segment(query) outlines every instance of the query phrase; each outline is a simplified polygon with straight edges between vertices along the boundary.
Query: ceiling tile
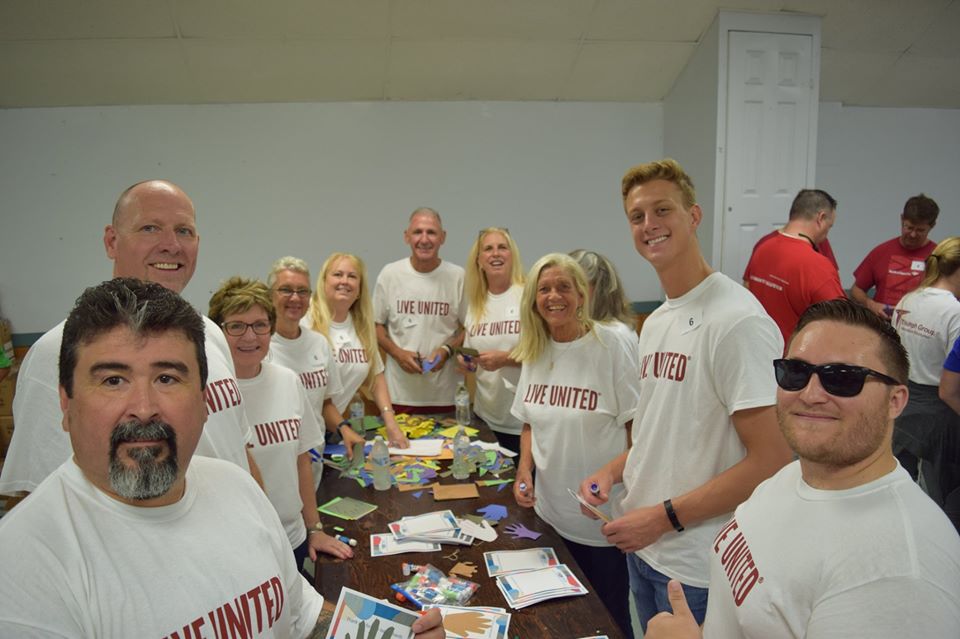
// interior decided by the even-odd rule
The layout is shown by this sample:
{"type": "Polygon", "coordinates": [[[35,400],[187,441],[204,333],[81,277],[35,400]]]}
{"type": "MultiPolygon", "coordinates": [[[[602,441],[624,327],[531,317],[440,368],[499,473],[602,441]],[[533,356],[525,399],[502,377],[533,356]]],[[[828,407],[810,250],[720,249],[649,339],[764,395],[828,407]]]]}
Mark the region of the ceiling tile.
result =
{"type": "Polygon", "coordinates": [[[786,8],[825,16],[822,25],[822,42],[824,47],[840,50],[855,51],[904,52],[923,32],[933,20],[952,0],[865,0],[803,0],[784,3],[786,8]]]}
{"type": "Polygon", "coordinates": [[[560,99],[588,101],[658,101],[663,99],[692,54],[696,45],[679,43],[613,43],[591,42],[583,45],[560,99]]]}
{"type": "Polygon", "coordinates": [[[388,36],[389,0],[278,0],[274,1],[252,0],[205,0],[201,2],[187,0],[177,3],[176,17],[182,33],[186,37],[242,38],[263,38],[267,39],[285,37],[306,38],[335,37],[339,39],[354,37],[370,38],[388,36]]]}
{"type": "Polygon", "coordinates": [[[929,27],[915,40],[910,48],[908,53],[936,57],[949,57],[960,58],[960,2],[954,1],[951,5],[941,12],[936,14],[929,27]]]}
{"type": "Polygon", "coordinates": [[[190,101],[184,74],[183,56],[178,41],[172,40],[77,40],[37,43],[0,43],[0,107],[33,106],[69,106],[123,104],[163,104],[190,101]]]}
{"type": "Polygon", "coordinates": [[[592,39],[615,40],[638,40],[668,42],[697,42],[713,21],[718,11],[718,6],[732,10],[759,11],[776,11],[783,0],[742,0],[738,2],[719,3],[715,0],[601,0],[597,5],[586,37],[592,39]]]}
{"type": "Polygon", "coordinates": [[[956,108],[960,101],[960,77],[956,58],[934,58],[912,55],[904,55],[894,64],[891,70],[876,87],[874,91],[864,96],[863,106],[873,106],[877,105],[906,107],[920,104],[932,108],[956,108]]]}
{"type": "Polygon", "coordinates": [[[395,36],[405,38],[508,38],[545,39],[578,39],[582,34],[594,3],[581,0],[431,0],[395,0],[392,5],[392,32],[395,36]]]}
{"type": "Polygon", "coordinates": [[[170,0],[2,0],[0,4],[0,41],[16,40],[53,39],[172,37],[176,35],[170,0]]]}
{"type": "Polygon", "coordinates": [[[865,96],[871,93],[895,63],[900,54],[896,53],[874,53],[850,51],[821,48],[820,101],[825,102],[842,102],[849,105],[861,104],[865,96]]]}
{"type": "Polygon", "coordinates": [[[452,100],[548,100],[555,99],[576,55],[577,43],[530,42],[524,41],[477,41],[417,40],[413,41],[395,41],[391,46],[387,93],[389,99],[452,100]]]}
{"type": "Polygon", "coordinates": [[[183,45],[190,74],[195,82],[195,92],[199,102],[259,102],[374,100],[382,99],[386,44],[381,40],[307,41],[273,41],[189,40],[183,45]]]}

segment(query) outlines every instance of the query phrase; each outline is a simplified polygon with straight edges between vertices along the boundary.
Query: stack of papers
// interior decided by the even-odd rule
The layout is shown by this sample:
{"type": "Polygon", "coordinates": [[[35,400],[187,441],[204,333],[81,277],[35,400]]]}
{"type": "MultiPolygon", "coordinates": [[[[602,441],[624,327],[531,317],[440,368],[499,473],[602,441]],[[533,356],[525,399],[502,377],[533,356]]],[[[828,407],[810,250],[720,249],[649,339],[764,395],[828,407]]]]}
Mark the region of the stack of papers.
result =
{"type": "Polygon", "coordinates": [[[398,541],[392,533],[383,533],[370,535],[370,541],[371,557],[375,557],[413,552],[431,552],[441,550],[440,543],[417,541],[398,541]]]}
{"type": "Polygon", "coordinates": [[[548,547],[508,551],[493,551],[484,553],[484,560],[489,576],[494,577],[515,572],[532,570],[560,565],[560,563],[553,549],[548,547]]]}
{"type": "Polygon", "coordinates": [[[512,608],[519,609],[546,600],[563,597],[587,594],[588,590],[564,564],[560,564],[552,548],[536,548],[516,551],[497,551],[484,553],[484,559],[489,575],[496,578],[497,585],[512,608]]]}
{"type": "Polygon", "coordinates": [[[473,543],[474,537],[462,532],[458,521],[450,509],[411,517],[405,517],[398,521],[389,524],[390,531],[393,535],[396,541],[417,541],[433,543],[469,545],[473,543]]]}
{"type": "Polygon", "coordinates": [[[523,608],[550,599],[579,595],[585,595],[588,591],[564,563],[557,566],[530,571],[516,572],[496,577],[496,583],[510,606],[515,609],[523,608]]]}

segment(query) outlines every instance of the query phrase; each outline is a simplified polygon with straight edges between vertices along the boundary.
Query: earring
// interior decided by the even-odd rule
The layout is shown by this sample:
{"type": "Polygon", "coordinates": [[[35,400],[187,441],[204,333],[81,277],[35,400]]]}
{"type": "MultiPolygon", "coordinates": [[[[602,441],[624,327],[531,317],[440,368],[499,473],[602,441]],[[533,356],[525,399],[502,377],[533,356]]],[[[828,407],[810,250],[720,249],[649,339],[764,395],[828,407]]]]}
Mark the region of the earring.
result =
{"type": "Polygon", "coordinates": [[[582,306],[578,306],[576,310],[576,314],[578,318],[582,318],[583,314],[583,308],[582,306]]]}

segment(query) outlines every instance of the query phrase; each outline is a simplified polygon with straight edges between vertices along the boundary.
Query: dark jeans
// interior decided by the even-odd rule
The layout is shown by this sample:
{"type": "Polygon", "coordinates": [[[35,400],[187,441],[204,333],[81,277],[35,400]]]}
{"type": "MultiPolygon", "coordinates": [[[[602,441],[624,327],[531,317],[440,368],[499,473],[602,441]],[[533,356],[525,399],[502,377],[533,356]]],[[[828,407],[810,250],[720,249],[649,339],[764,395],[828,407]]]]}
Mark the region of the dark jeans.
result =
{"type": "Polygon", "coordinates": [[[626,637],[633,639],[632,625],[629,610],[629,582],[626,559],[623,553],[617,547],[597,547],[584,545],[564,539],[565,544],[588,579],[609,613],[626,637]]]}
{"type": "Polygon", "coordinates": [[[303,569],[303,565],[308,555],[308,544],[309,534],[308,538],[301,544],[297,547],[293,549],[294,558],[297,569],[299,571],[313,584],[313,576],[306,574],[303,569]]]}

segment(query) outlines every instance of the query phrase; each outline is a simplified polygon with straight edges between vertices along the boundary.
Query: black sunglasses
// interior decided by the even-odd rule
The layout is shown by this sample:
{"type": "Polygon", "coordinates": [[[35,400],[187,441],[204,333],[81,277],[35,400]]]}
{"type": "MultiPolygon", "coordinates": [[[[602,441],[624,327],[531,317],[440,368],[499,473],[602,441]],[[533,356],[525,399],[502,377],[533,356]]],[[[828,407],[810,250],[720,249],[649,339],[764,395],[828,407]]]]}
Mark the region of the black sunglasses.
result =
{"type": "Polygon", "coordinates": [[[869,368],[839,363],[816,365],[793,359],[775,359],[773,363],[777,384],[783,389],[789,391],[800,391],[808,385],[812,375],[816,373],[824,390],[831,395],[842,397],[852,397],[858,395],[862,390],[868,376],[874,376],[887,385],[898,385],[902,383],[893,378],[869,368]]]}

